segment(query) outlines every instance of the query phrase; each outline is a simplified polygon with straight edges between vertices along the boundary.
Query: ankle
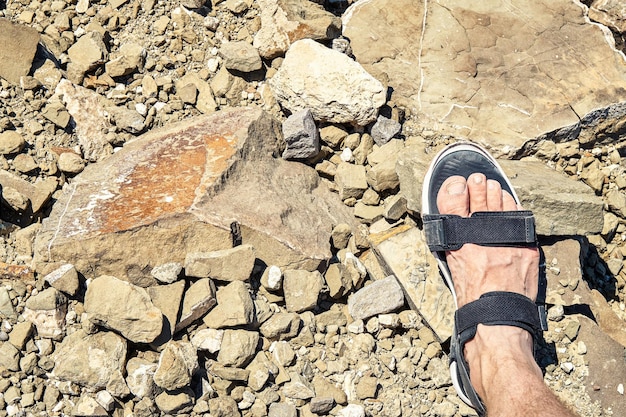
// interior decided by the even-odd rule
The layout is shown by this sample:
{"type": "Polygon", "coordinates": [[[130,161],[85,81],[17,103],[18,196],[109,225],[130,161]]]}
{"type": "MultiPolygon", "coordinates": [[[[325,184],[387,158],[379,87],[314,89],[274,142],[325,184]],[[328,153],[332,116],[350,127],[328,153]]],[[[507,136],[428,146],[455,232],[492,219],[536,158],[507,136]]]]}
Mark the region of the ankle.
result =
{"type": "Polygon", "coordinates": [[[469,366],[472,383],[477,391],[481,398],[488,398],[490,392],[494,389],[499,389],[500,385],[507,382],[498,380],[498,378],[507,375],[525,375],[542,379],[541,371],[535,361],[533,353],[533,339],[531,334],[520,328],[509,326],[493,326],[479,325],[475,337],[465,345],[465,356],[469,366]]]}

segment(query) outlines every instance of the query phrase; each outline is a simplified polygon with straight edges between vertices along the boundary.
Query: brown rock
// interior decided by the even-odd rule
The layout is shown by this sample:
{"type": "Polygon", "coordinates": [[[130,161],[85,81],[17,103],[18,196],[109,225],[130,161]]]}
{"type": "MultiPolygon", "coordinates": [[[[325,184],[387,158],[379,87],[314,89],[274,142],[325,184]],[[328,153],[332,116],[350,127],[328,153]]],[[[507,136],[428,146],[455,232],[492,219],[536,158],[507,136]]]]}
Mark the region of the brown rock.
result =
{"type": "Polygon", "coordinates": [[[32,28],[11,23],[8,19],[0,18],[0,45],[3,45],[0,49],[0,76],[15,85],[19,85],[20,77],[28,75],[30,71],[40,37],[38,32],[32,28]]]}

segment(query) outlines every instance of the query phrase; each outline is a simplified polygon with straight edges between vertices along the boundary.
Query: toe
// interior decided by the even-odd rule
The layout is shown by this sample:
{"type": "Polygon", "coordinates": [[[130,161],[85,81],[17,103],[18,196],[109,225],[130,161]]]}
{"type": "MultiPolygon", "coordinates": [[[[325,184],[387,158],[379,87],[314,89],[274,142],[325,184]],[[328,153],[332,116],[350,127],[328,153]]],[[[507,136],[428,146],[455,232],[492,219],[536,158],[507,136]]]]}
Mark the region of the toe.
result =
{"type": "Polygon", "coordinates": [[[501,186],[498,181],[489,179],[487,182],[487,207],[489,211],[503,211],[503,195],[501,186]]]}
{"type": "Polygon", "coordinates": [[[515,201],[511,194],[510,195],[507,191],[503,191],[502,194],[502,210],[506,211],[510,211],[521,210],[522,208],[515,201]]]}
{"type": "Polygon", "coordinates": [[[444,181],[438,193],[437,200],[437,205],[440,213],[445,214],[453,214],[465,217],[469,215],[469,194],[466,180],[461,176],[451,176],[444,181]]]}
{"type": "Polygon", "coordinates": [[[487,196],[487,180],[484,174],[480,173],[473,173],[468,178],[467,183],[468,193],[469,191],[470,212],[488,211],[487,196]]]}

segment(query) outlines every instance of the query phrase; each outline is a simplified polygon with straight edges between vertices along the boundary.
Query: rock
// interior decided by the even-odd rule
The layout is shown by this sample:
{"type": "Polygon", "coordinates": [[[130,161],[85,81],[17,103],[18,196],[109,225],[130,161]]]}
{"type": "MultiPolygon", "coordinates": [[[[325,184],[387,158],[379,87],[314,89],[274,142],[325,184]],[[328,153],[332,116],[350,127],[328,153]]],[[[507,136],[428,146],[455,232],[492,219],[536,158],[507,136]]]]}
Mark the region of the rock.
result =
{"type": "Polygon", "coordinates": [[[384,206],[383,217],[387,220],[392,222],[397,221],[404,216],[407,212],[407,202],[406,198],[398,194],[397,194],[390,197],[384,201],[384,206]]]}
{"type": "Polygon", "coordinates": [[[259,334],[255,332],[243,330],[235,330],[227,329],[224,333],[221,348],[217,357],[217,361],[224,366],[228,366],[241,367],[246,365],[255,354],[259,340],[259,334]]]}
{"type": "Polygon", "coordinates": [[[270,417],[297,417],[298,413],[296,408],[293,404],[287,403],[274,403],[270,404],[267,416],[270,417]]]}
{"type": "Polygon", "coordinates": [[[175,281],[177,281],[183,268],[182,264],[178,262],[171,262],[156,266],[152,269],[151,274],[152,276],[162,283],[172,283],[175,281]]]}
{"type": "Polygon", "coordinates": [[[238,409],[236,401],[230,397],[218,397],[210,400],[209,401],[210,416],[223,417],[240,417],[241,415],[238,409]]]}
{"type": "Polygon", "coordinates": [[[135,343],[149,343],[155,340],[163,330],[163,316],[160,310],[154,306],[145,289],[139,287],[111,276],[100,276],[92,281],[89,285],[85,297],[84,308],[91,321],[97,324],[120,333],[124,337],[135,343]],[[120,304],[125,308],[119,308],[120,304]]]}
{"type": "Polygon", "coordinates": [[[302,270],[284,270],[283,287],[286,307],[288,311],[298,313],[303,311],[310,310],[317,306],[318,300],[324,281],[319,271],[315,271],[311,272],[302,270]]]}
{"type": "Polygon", "coordinates": [[[311,399],[310,404],[310,409],[312,413],[319,415],[325,415],[334,407],[335,403],[334,399],[331,397],[320,397],[318,396],[311,399]]]}
{"type": "Polygon", "coordinates": [[[217,304],[215,285],[211,279],[205,278],[193,283],[185,293],[185,295],[179,321],[176,323],[175,332],[180,331],[204,315],[217,304]]]}
{"type": "Polygon", "coordinates": [[[20,370],[19,359],[20,361],[20,353],[18,349],[12,344],[8,342],[2,342],[0,345],[0,366],[10,371],[17,372],[20,370]]]}
{"type": "Polygon", "coordinates": [[[30,72],[40,38],[39,33],[33,28],[16,24],[5,18],[0,18],[0,42],[3,46],[0,52],[0,77],[15,85],[19,85],[20,77],[25,76],[30,72]]]}
{"type": "Polygon", "coordinates": [[[181,280],[168,285],[157,285],[146,288],[153,305],[160,310],[163,315],[163,328],[161,333],[153,343],[159,346],[169,340],[176,331],[175,327],[178,323],[177,321],[181,311],[183,296],[185,289],[185,282],[181,280]]]}
{"type": "Polygon", "coordinates": [[[192,252],[187,255],[184,266],[186,275],[193,277],[210,277],[217,280],[224,281],[247,281],[250,277],[254,264],[255,256],[254,248],[250,245],[241,245],[233,248],[219,251],[205,253],[199,252],[192,252]]]}
{"type": "Polygon", "coordinates": [[[86,394],[82,394],[76,404],[72,410],[71,415],[75,416],[86,417],[106,417],[110,414],[97,402],[96,398],[92,395],[86,394]]]}
{"type": "Polygon", "coordinates": [[[354,209],[354,215],[365,223],[369,224],[373,223],[382,218],[384,208],[381,206],[372,206],[364,204],[361,200],[355,204],[354,209]]]}
{"type": "Polygon", "coordinates": [[[56,94],[61,96],[69,114],[71,114],[76,124],[76,132],[82,151],[83,157],[88,161],[96,161],[104,159],[113,153],[113,149],[103,132],[107,132],[111,127],[106,110],[107,104],[104,98],[98,94],[88,89],[73,84],[69,81],[63,80],[57,84],[55,91],[56,94]]]}
{"type": "Polygon", "coordinates": [[[286,143],[286,148],[282,156],[285,159],[304,159],[312,157],[318,154],[320,150],[319,133],[312,114],[310,110],[306,109],[291,114],[283,123],[282,128],[283,136],[286,143]]]}
{"type": "Polygon", "coordinates": [[[613,0],[594,0],[589,5],[588,13],[590,19],[620,33],[626,32],[626,23],[624,20],[624,6],[621,2],[613,0]]]}
{"type": "Polygon", "coordinates": [[[6,204],[14,210],[19,213],[23,213],[27,211],[29,207],[30,203],[29,199],[19,191],[11,187],[4,187],[2,190],[2,198],[6,204]]]}
{"type": "Polygon", "coordinates": [[[80,285],[77,271],[72,264],[65,264],[46,275],[43,279],[50,285],[58,290],[71,296],[74,296],[78,290],[80,285]]]}
{"type": "Polygon", "coordinates": [[[152,132],[125,144],[123,148],[97,166],[88,166],[65,190],[45,220],[35,242],[34,264],[41,269],[48,263],[73,263],[79,272],[97,276],[109,274],[126,278],[131,282],[148,286],[155,281],[150,275],[151,268],[164,262],[183,262],[187,253],[222,250],[233,246],[230,225],[234,220],[240,223],[245,242],[255,247],[256,256],[267,264],[315,270],[323,260],[330,258],[329,240],[332,224],[355,222],[348,210],[328,190],[311,167],[268,157],[276,148],[276,122],[259,109],[239,108],[204,116],[152,132]],[[127,247],[136,248],[130,254],[127,247]]]}
{"type": "Polygon", "coordinates": [[[89,335],[82,330],[78,330],[65,338],[56,348],[54,354],[54,365],[53,375],[61,380],[68,381],[93,389],[105,388],[113,375],[122,375],[126,359],[127,349],[126,340],[111,332],[100,332],[89,335]]]}
{"type": "Polygon", "coordinates": [[[108,412],[112,411],[114,407],[115,403],[115,401],[113,397],[108,391],[104,390],[102,390],[97,393],[95,398],[99,405],[108,412]]]}
{"type": "Polygon", "coordinates": [[[72,65],[80,75],[81,80],[83,75],[106,62],[108,58],[108,52],[101,33],[95,31],[91,31],[79,38],[67,51],[72,65]]]}
{"type": "Polygon", "coordinates": [[[0,154],[5,155],[12,154],[20,152],[24,147],[26,143],[22,135],[15,131],[9,130],[0,133],[0,154]]]}
{"type": "Polygon", "coordinates": [[[367,182],[372,188],[372,189],[378,192],[394,191],[399,185],[399,179],[395,169],[396,164],[394,160],[389,160],[373,165],[366,173],[367,182]]]}
{"type": "Polygon", "coordinates": [[[334,149],[339,149],[342,145],[344,141],[348,136],[347,131],[341,127],[333,125],[329,125],[320,129],[320,136],[323,142],[329,146],[334,149]]]}
{"type": "Polygon", "coordinates": [[[45,107],[42,111],[42,115],[61,129],[65,129],[69,123],[71,117],[69,112],[68,112],[63,104],[57,101],[50,101],[45,107]]]}
{"type": "Polygon", "coordinates": [[[590,24],[583,7],[566,0],[555,1],[548,4],[526,3],[513,14],[504,8],[487,13],[475,3],[470,4],[452,0],[445,3],[429,4],[427,11],[423,4],[405,0],[390,7],[388,0],[376,0],[354,5],[343,14],[343,35],[348,38],[356,59],[373,74],[385,74],[394,90],[394,101],[412,110],[418,129],[434,129],[435,134],[464,138],[487,145],[496,153],[514,154],[536,140],[554,136],[554,142],[576,139],[590,146],[594,141],[609,140],[608,136],[595,134],[600,130],[614,128],[625,112],[621,92],[626,85],[623,76],[626,64],[615,47],[611,35],[599,25],[590,24]],[[567,33],[568,45],[549,46],[556,33],[567,33]],[[404,41],[408,36],[420,40],[418,50],[404,41]],[[558,15],[558,20],[546,20],[539,23],[535,16],[558,15]],[[590,50],[595,51],[592,59],[581,52],[590,50]],[[445,32],[429,30],[434,27],[447,27],[445,32]],[[389,11],[382,17],[380,10],[389,11]],[[600,65],[606,61],[612,65],[600,65]]]}
{"type": "Polygon", "coordinates": [[[226,367],[216,362],[213,362],[210,367],[210,373],[224,380],[231,381],[247,381],[249,376],[249,370],[233,367],[226,367]]]}
{"type": "Polygon", "coordinates": [[[33,334],[34,328],[31,322],[26,321],[17,323],[10,332],[8,341],[20,350],[24,350],[26,344],[33,334]]]}
{"type": "Polygon", "coordinates": [[[204,114],[209,114],[214,112],[217,110],[218,106],[215,100],[213,91],[209,83],[200,78],[198,74],[190,72],[187,72],[176,84],[177,91],[189,85],[193,85],[197,89],[197,94],[194,102],[197,109],[204,114]]]}
{"type": "Polygon", "coordinates": [[[261,325],[259,330],[263,336],[270,340],[279,338],[281,339],[288,339],[294,337],[298,332],[300,328],[301,320],[297,313],[275,313],[266,321],[261,325]]]}
{"type": "Polygon", "coordinates": [[[192,376],[198,368],[198,359],[195,347],[189,342],[170,341],[166,345],[160,356],[158,365],[154,375],[154,381],[157,386],[169,391],[182,388],[190,384],[192,376]]]}
{"type": "Polygon", "coordinates": [[[186,388],[179,391],[173,392],[164,392],[156,396],[155,401],[156,405],[162,412],[175,415],[191,411],[194,403],[194,392],[190,388],[186,388]]]}
{"type": "Polygon", "coordinates": [[[146,55],[146,50],[140,45],[133,43],[125,43],[120,46],[118,54],[105,64],[105,68],[107,75],[108,73],[112,78],[126,76],[143,68],[146,55]]]}
{"type": "Polygon", "coordinates": [[[281,290],[282,286],[283,275],[280,268],[274,265],[272,265],[265,269],[261,278],[261,285],[268,290],[273,291],[281,290]]]}
{"type": "Polygon", "coordinates": [[[253,45],[258,49],[262,57],[266,59],[272,59],[285,53],[293,42],[303,39],[325,40],[334,39],[341,34],[341,20],[319,5],[309,1],[299,0],[263,0],[258,3],[261,11],[261,28],[255,36],[253,45]]]}
{"type": "Polygon", "coordinates": [[[369,398],[375,398],[378,388],[378,382],[377,378],[369,376],[363,376],[359,381],[356,386],[356,393],[358,398],[362,400],[369,398]]]}
{"type": "Polygon", "coordinates": [[[16,170],[21,173],[29,174],[38,168],[38,166],[34,159],[31,155],[22,153],[15,156],[13,160],[13,165],[16,170]]]}
{"type": "Polygon", "coordinates": [[[195,104],[198,92],[197,87],[193,84],[187,84],[182,87],[177,89],[177,94],[181,100],[185,103],[190,104],[195,104]]]}
{"type": "Polygon", "coordinates": [[[312,40],[305,39],[293,43],[277,73],[270,79],[269,83],[276,98],[281,105],[293,113],[305,109],[310,109],[315,120],[339,123],[355,123],[359,125],[365,125],[376,119],[378,108],[384,104],[387,94],[381,83],[370,75],[358,64],[345,55],[327,48],[312,40]]]}
{"type": "Polygon", "coordinates": [[[65,173],[70,174],[76,174],[81,173],[85,166],[85,162],[80,155],[72,152],[63,152],[59,157],[57,164],[60,170],[65,173]]]}
{"type": "Polygon", "coordinates": [[[262,61],[256,48],[244,41],[223,42],[218,52],[223,59],[223,63],[226,69],[240,71],[245,73],[258,70],[262,68],[262,61]]]}
{"type": "Polygon", "coordinates": [[[246,284],[240,281],[234,281],[229,284],[221,288],[217,292],[217,306],[206,315],[203,320],[206,325],[211,328],[220,328],[251,324],[254,318],[254,305],[246,284]]]}
{"type": "Polygon", "coordinates": [[[36,326],[38,337],[49,338],[56,340],[60,340],[63,336],[65,328],[65,317],[67,309],[67,298],[61,293],[53,288],[49,288],[35,295],[30,297],[25,304],[25,309],[23,314],[25,319],[33,323],[36,326]]]}
{"type": "Polygon", "coordinates": [[[203,329],[199,330],[195,333],[191,339],[191,343],[195,346],[197,350],[207,351],[210,353],[215,353],[219,351],[221,347],[221,343],[223,338],[224,330],[212,329],[203,329]]]}
{"type": "Polygon", "coordinates": [[[343,200],[353,197],[354,198],[360,198],[368,187],[365,167],[344,162],[338,165],[335,176],[335,181],[339,190],[339,197],[343,200]]]}
{"type": "Polygon", "coordinates": [[[4,317],[11,318],[16,317],[15,311],[8,291],[6,287],[0,285],[0,314],[4,317]]]}
{"type": "Polygon", "coordinates": [[[337,249],[343,249],[347,247],[349,239],[352,234],[352,228],[347,224],[343,223],[335,226],[331,234],[331,238],[333,246],[337,249]]]}
{"type": "Polygon", "coordinates": [[[338,411],[337,416],[340,417],[365,417],[365,410],[363,406],[358,404],[350,404],[338,411]]]}
{"type": "Polygon", "coordinates": [[[145,397],[152,398],[155,396],[158,390],[153,378],[157,368],[157,364],[143,359],[134,357],[129,359],[126,365],[126,382],[132,394],[140,399],[145,397]]]}
{"type": "Polygon", "coordinates": [[[375,143],[380,146],[385,144],[390,141],[393,137],[401,131],[401,124],[395,120],[387,118],[381,115],[379,115],[376,122],[374,124],[371,129],[371,135],[375,143]]]}
{"type": "Polygon", "coordinates": [[[399,308],[404,304],[404,295],[398,281],[395,276],[390,276],[382,280],[376,281],[353,294],[348,299],[348,309],[351,316],[355,319],[365,319],[383,313],[394,311],[399,308]]]}
{"type": "Polygon", "coordinates": [[[112,120],[115,124],[118,130],[122,130],[132,134],[139,134],[145,129],[144,118],[136,109],[129,109],[123,106],[113,106],[107,108],[112,120]]]}

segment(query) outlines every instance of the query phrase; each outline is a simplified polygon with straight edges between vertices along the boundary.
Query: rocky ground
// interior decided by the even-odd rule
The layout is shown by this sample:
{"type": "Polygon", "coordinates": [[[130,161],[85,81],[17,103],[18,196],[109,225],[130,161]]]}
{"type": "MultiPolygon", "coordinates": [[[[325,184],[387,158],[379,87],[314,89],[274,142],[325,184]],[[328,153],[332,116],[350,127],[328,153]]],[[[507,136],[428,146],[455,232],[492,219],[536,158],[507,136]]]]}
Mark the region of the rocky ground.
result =
{"type": "MultiPolygon", "coordinates": [[[[303,61],[318,54],[333,67],[345,64],[323,54],[331,49],[352,57],[348,39],[341,37],[341,17],[350,2],[269,1],[236,0],[212,1],[37,0],[5,3],[0,0],[0,41],[8,48],[0,56],[0,159],[2,195],[0,238],[0,417],[40,415],[113,416],[187,415],[203,416],[469,416],[475,413],[456,396],[448,372],[448,342],[426,312],[410,309],[413,302],[383,270],[385,261],[371,261],[373,251],[388,261],[384,247],[366,235],[381,236],[396,226],[418,231],[420,219],[396,162],[409,161],[410,146],[431,152],[455,138],[423,128],[414,109],[389,99],[368,74],[345,63],[356,83],[345,86],[306,73],[302,76],[346,95],[359,91],[349,110],[308,103],[309,113],[300,114],[300,96],[287,88],[300,71],[284,54],[296,38],[316,39],[323,45],[300,43],[289,52],[303,61]],[[33,268],[35,237],[45,219],[86,169],[103,166],[141,134],[198,116],[248,106],[263,109],[290,131],[289,121],[319,133],[322,144],[291,142],[282,156],[315,169],[321,181],[351,209],[352,219],[329,223],[332,261],[317,268],[284,269],[255,263],[255,249],[245,244],[181,262],[164,262],[152,271],[149,283],[105,275],[91,276],[82,267],[33,268]],[[277,7],[285,11],[286,42],[264,24],[263,14],[277,7]],[[176,332],[173,341],[163,343],[161,314],[172,317],[176,332]],[[116,308],[119,300],[127,300],[125,309],[116,308]]],[[[579,199],[588,202],[593,219],[564,219],[578,237],[554,242],[552,229],[545,233],[550,327],[537,351],[547,384],[583,416],[620,415],[626,381],[624,351],[626,340],[626,273],[623,268],[626,251],[626,167],[620,134],[622,121],[602,129],[606,140],[582,142],[530,141],[516,156],[532,156],[562,175],[555,189],[566,189],[566,180],[588,185],[579,199]],[[599,357],[614,359],[612,370],[598,371],[599,357]],[[600,225],[596,232],[584,233],[577,222],[600,225]],[[590,304],[593,321],[573,307],[590,304]]]]}

